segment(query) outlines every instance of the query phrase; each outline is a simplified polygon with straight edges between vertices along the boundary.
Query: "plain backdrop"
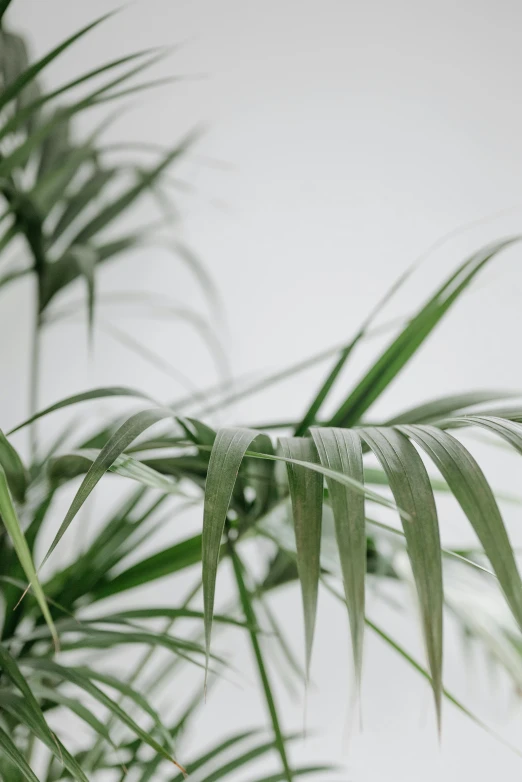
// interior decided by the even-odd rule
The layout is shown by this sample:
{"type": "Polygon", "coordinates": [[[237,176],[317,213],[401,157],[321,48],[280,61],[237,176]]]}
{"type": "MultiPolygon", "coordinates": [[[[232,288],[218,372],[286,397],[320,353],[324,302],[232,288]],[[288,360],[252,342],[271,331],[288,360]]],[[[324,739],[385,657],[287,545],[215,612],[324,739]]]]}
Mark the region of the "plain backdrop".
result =
{"type": "MultiPolygon", "coordinates": [[[[178,211],[171,230],[195,251],[215,279],[226,316],[212,327],[223,343],[235,378],[277,369],[349,338],[372,306],[403,270],[442,236],[478,220],[433,251],[380,319],[409,315],[458,261],[481,244],[520,231],[522,222],[522,96],[521,7],[512,0],[451,2],[296,0],[142,0],[129,5],[82,40],[45,73],[49,87],[120,54],[162,44],[179,46],[150,76],[178,75],[182,79],[133,98],[106,134],[107,143],[123,140],[172,144],[197,125],[205,132],[171,189],[178,211]]],[[[350,672],[347,624],[339,605],[322,595],[308,712],[310,724],[320,737],[310,738],[296,760],[327,759],[343,764],[338,780],[399,782],[515,779],[522,772],[522,760],[450,705],[445,706],[442,741],[438,743],[427,684],[376,638],[368,636],[363,698],[364,730],[350,730],[347,720],[350,672]]],[[[522,283],[522,249],[516,247],[494,261],[371,412],[376,418],[441,394],[479,388],[522,389],[519,342],[522,283]]],[[[45,339],[41,405],[99,383],[137,386],[165,400],[184,393],[180,383],[99,330],[89,357],[83,321],[51,328],[45,339]]],[[[2,379],[1,390],[2,428],[15,424],[26,414],[31,285],[24,282],[2,293],[0,312],[2,379]]],[[[152,291],[214,319],[194,278],[181,263],[164,251],[152,249],[108,266],[99,277],[100,290],[152,291]]],[[[197,332],[182,322],[133,316],[129,309],[101,313],[201,387],[216,381],[216,364],[197,332]]],[[[521,709],[502,683],[488,683],[480,659],[471,671],[450,623],[448,630],[445,676],[449,687],[501,734],[520,744],[521,709]]],[[[110,0],[14,0],[7,21],[29,39],[33,54],[39,56],[82,25],[119,4],[110,0]]],[[[246,677],[239,688],[221,682],[202,712],[190,746],[211,742],[214,736],[265,719],[247,646],[238,639],[234,658],[246,677]]],[[[282,419],[300,414],[321,380],[324,365],[213,417],[215,423],[282,419]]],[[[521,462],[484,451],[484,467],[499,486],[520,487],[521,462]]],[[[274,608],[293,632],[294,648],[301,654],[300,598],[294,588],[282,591],[274,608]]],[[[419,653],[414,613],[389,619],[389,608],[377,604],[374,612],[419,653]]],[[[380,339],[360,350],[339,388],[338,399],[384,342],[380,339]]],[[[303,706],[277,688],[288,726],[300,728],[303,706]]],[[[442,524],[447,541],[465,543],[467,526],[453,521],[452,510],[442,524]]],[[[507,510],[513,541],[522,541],[519,509],[507,510]]],[[[151,586],[145,599],[169,598],[169,580],[151,586]]],[[[100,117],[85,114],[76,127],[85,135],[100,117]]],[[[132,215],[137,224],[150,219],[152,206],[146,203],[132,215]]],[[[63,299],[77,302],[81,315],[84,292],[80,284],[63,299]]],[[[121,160],[137,154],[124,149],[121,160]]]]}

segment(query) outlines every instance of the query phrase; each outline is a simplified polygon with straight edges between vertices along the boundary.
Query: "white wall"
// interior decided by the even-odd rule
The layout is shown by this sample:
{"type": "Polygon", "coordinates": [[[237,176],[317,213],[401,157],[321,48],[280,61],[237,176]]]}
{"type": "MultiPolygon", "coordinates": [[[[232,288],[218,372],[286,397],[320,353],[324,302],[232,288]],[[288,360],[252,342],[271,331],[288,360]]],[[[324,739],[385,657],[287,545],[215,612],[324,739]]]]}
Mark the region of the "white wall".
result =
{"type": "MultiPolygon", "coordinates": [[[[519,42],[522,11],[513,0],[415,3],[411,0],[354,2],[151,0],[136,2],[98,28],[48,71],[51,84],[118,54],[154,45],[182,43],[182,48],[154,71],[158,75],[174,73],[197,77],[148,93],[109,131],[108,138],[172,142],[202,119],[208,130],[182,175],[198,189],[181,197],[182,234],[203,259],[217,281],[227,316],[226,342],[235,375],[286,365],[350,336],[368,310],[401,271],[437,239],[461,225],[511,208],[509,214],[476,226],[432,254],[387,314],[408,314],[459,259],[482,243],[520,230],[522,157],[522,56],[519,42]]],[[[325,736],[308,744],[307,754],[345,761],[353,782],[473,779],[482,782],[500,773],[508,780],[520,772],[522,761],[448,705],[445,709],[442,745],[437,744],[427,686],[375,638],[369,639],[364,698],[364,732],[345,742],[348,645],[344,617],[328,598],[322,598],[314,671],[317,687],[309,696],[310,720],[325,736]]],[[[521,252],[517,247],[495,261],[379,403],[375,413],[384,414],[439,394],[479,387],[521,388],[522,374],[519,359],[521,252]]],[[[52,333],[45,342],[49,370],[43,380],[42,404],[89,385],[117,383],[138,386],[167,399],[180,392],[174,382],[113,343],[98,344],[92,361],[77,349],[84,332],[75,325],[52,333]]],[[[109,0],[13,0],[12,26],[29,34],[35,55],[42,53],[79,26],[118,4],[109,0]]],[[[29,285],[2,295],[1,321],[5,378],[1,394],[5,427],[24,416],[28,334],[21,325],[21,312],[29,312],[29,285]]],[[[202,310],[205,302],[188,274],[163,253],[152,252],[106,270],[100,278],[105,289],[155,289],[202,310]]],[[[121,323],[202,386],[216,378],[208,355],[186,328],[161,321],[128,320],[121,323]]],[[[483,682],[480,667],[471,683],[455,639],[450,632],[446,666],[447,683],[502,732],[518,741],[519,713],[483,682]]],[[[302,410],[321,376],[313,371],[230,412],[227,420],[284,418],[302,410]]],[[[224,684],[205,709],[197,732],[208,740],[214,730],[264,716],[252,685],[238,691],[224,684]]],[[[520,462],[490,459],[486,466],[498,484],[519,484],[520,462]]],[[[280,597],[279,611],[290,621],[300,604],[293,590],[280,597]]],[[[446,538],[463,542],[464,531],[445,519],[446,538]]],[[[369,358],[370,345],[356,360],[345,387],[369,358]]],[[[289,722],[299,725],[302,705],[288,703],[289,722]]],[[[403,623],[402,636],[418,646],[411,623],[403,623]]],[[[249,651],[240,648],[237,663],[245,667],[249,651]]],[[[92,128],[93,119],[85,115],[82,129],[92,128]]],[[[514,540],[518,513],[511,510],[514,540]]],[[[298,650],[300,622],[294,618],[298,650]]]]}

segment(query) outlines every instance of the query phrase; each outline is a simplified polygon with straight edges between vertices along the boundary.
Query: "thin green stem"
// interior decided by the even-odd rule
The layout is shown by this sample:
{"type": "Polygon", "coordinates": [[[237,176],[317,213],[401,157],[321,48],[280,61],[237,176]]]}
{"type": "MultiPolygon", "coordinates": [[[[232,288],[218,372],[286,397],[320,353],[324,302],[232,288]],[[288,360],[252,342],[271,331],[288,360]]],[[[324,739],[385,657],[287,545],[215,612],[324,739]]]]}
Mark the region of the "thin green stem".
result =
{"type": "Polygon", "coordinates": [[[243,577],[244,567],[229,536],[227,539],[228,547],[232,562],[236,581],[245,619],[250,628],[249,633],[252,647],[272,724],[274,735],[274,741],[280,756],[286,782],[293,782],[294,777],[287,757],[284,737],[282,733],[276,706],[273,696],[256,629],[257,621],[250,594],[243,577]]]}

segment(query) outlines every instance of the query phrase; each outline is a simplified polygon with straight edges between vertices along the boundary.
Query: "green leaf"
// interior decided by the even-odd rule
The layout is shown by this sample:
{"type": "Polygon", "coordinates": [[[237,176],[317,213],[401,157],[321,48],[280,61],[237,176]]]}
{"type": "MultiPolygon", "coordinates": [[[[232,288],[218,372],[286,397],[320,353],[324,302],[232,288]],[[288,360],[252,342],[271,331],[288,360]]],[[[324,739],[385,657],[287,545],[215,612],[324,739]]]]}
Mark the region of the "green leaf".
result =
{"type": "MultiPolygon", "coordinates": [[[[172,608],[165,606],[158,607],[148,607],[144,609],[133,609],[103,616],[91,618],[89,622],[105,622],[110,623],[114,621],[123,621],[135,619],[142,620],[157,618],[166,618],[170,619],[185,618],[203,620],[204,616],[204,612],[186,608],[172,608]]],[[[214,614],[212,621],[244,629],[248,626],[242,621],[231,616],[220,614],[214,614]]]]}
{"type": "Polygon", "coordinates": [[[62,693],[60,689],[37,684],[33,689],[36,694],[47,701],[50,701],[64,707],[79,717],[84,722],[91,727],[94,732],[105,740],[113,749],[117,750],[118,748],[111,738],[110,734],[104,723],[99,720],[86,706],[74,698],[68,697],[62,693]]]}
{"type": "MultiPolygon", "coordinates": [[[[136,481],[143,485],[169,494],[178,495],[182,494],[178,484],[140,461],[126,454],[122,454],[115,459],[109,470],[119,475],[136,481]]],[[[100,451],[95,449],[81,449],[73,453],[60,455],[49,462],[49,475],[52,480],[66,480],[87,472],[99,456],[100,451]]]]}
{"type": "MultiPolygon", "coordinates": [[[[305,630],[305,645],[306,675],[309,680],[311,658],[316,618],[319,580],[323,491],[323,477],[307,468],[287,463],[287,470],[293,514],[296,542],[297,564],[302,594],[305,630]]],[[[279,441],[282,452],[286,458],[309,462],[319,462],[316,446],[312,440],[303,438],[281,438],[279,441]]]]}
{"type": "Polygon", "coordinates": [[[301,436],[305,434],[308,428],[316,422],[316,418],[323,404],[352,353],[359,343],[366,335],[372,323],[380,312],[409,277],[417,266],[419,262],[415,262],[401,275],[379,301],[366,318],[354,338],[341,349],[338,359],[321,387],[295,431],[295,436],[301,436]]]}
{"type": "Polygon", "coordinates": [[[3,644],[0,644],[0,666],[5,676],[7,676],[23,695],[27,708],[32,712],[35,719],[40,725],[42,731],[47,734],[47,739],[54,744],[55,740],[46,722],[40,706],[28,684],[25,678],[21,672],[16,661],[11,655],[3,644]]]}
{"type": "Polygon", "coordinates": [[[218,430],[211,453],[206,481],[202,539],[202,570],[205,622],[205,635],[207,655],[207,665],[210,648],[217,570],[226,518],[241,464],[248,448],[257,438],[261,443],[269,439],[253,430],[232,428],[218,430]]]}
{"type": "Polygon", "coordinates": [[[28,479],[27,472],[17,451],[9,442],[0,429],[0,464],[3,468],[5,472],[10,490],[17,501],[24,502],[28,479]]]}
{"type": "Polygon", "coordinates": [[[519,237],[514,237],[499,242],[478,252],[462,264],[436,292],[372,366],[356,387],[340,406],[329,422],[331,426],[349,427],[357,423],[372,404],[395,378],[408,361],[415,353],[456,300],[466,289],[481,269],[501,251],[519,241],[519,237]]]}
{"type": "Polygon", "coordinates": [[[111,578],[107,576],[107,580],[95,588],[93,595],[94,600],[102,599],[153,581],[201,562],[202,540],[202,535],[195,535],[138,562],[122,572],[111,578]]]}
{"type": "MultiPolygon", "coordinates": [[[[264,741],[248,749],[236,757],[221,765],[215,770],[205,774],[204,778],[205,782],[215,782],[227,778],[227,775],[232,774],[258,758],[268,754],[272,749],[276,748],[276,743],[273,739],[269,741],[264,741]]],[[[181,782],[181,777],[177,776],[170,781],[172,782],[181,782]]],[[[193,767],[191,764],[191,771],[193,772],[193,767]]],[[[283,779],[287,779],[284,775],[283,779]]]]}
{"type": "Polygon", "coordinates": [[[95,399],[106,398],[115,396],[130,397],[152,401],[150,397],[141,392],[129,388],[116,386],[98,388],[70,396],[40,411],[12,429],[7,433],[10,435],[29,425],[35,421],[55,411],[86,401],[90,401],[95,399]]]}
{"type": "Polygon", "coordinates": [[[424,636],[431,675],[439,728],[441,715],[443,639],[443,594],[441,548],[437,514],[429,477],[422,461],[415,448],[403,434],[392,429],[378,428],[365,428],[360,430],[362,436],[377,458],[386,472],[391,490],[397,503],[408,511],[412,521],[402,521],[407,544],[407,548],[420,605],[424,636]]]}
{"type": "Polygon", "coordinates": [[[2,707],[9,713],[22,723],[26,725],[33,734],[42,741],[65,768],[67,768],[73,777],[78,782],[89,782],[85,774],[78,763],[59,740],[49,731],[47,725],[43,726],[41,721],[30,707],[26,701],[19,697],[8,693],[2,695],[2,707]]]}
{"type": "Polygon", "coordinates": [[[134,733],[153,749],[180,769],[184,770],[163,746],[158,743],[149,733],[143,729],[111,698],[91,681],[91,676],[103,676],[84,668],[80,669],[60,665],[50,660],[38,658],[24,658],[22,663],[32,669],[52,675],[69,682],[82,689],[90,695],[106,708],[134,733]]]}
{"type": "MultiPolygon", "coordinates": [[[[152,64],[160,58],[150,58],[145,62],[98,88],[93,92],[72,105],[58,110],[45,122],[38,125],[31,134],[7,155],[0,159],[0,177],[7,178],[16,168],[25,166],[31,155],[39,148],[42,143],[62,125],[77,114],[98,104],[104,94],[117,84],[125,81],[152,64]]],[[[2,138],[5,129],[0,129],[0,139],[2,138]]],[[[142,89],[147,85],[138,85],[135,89],[142,89]]],[[[117,97],[114,93],[111,97],[117,97]]]]}
{"type": "Polygon", "coordinates": [[[2,20],[5,13],[11,2],[11,0],[0,0],[0,21],[2,20]]]}
{"type": "Polygon", "coordinates": [[[16,79],[1,92],[0,96],[0,111],[27,86],[45,67],[80,38],[111,16],[115,12],[111,12],[104,15],[88,25],[61,43],[61,44],[28,68],[16,79]]]}
{"type": "Polygon", "coordinates": [[[5,471],[0,464],[0,515],[17,555],[18,559],[29,582],[53,638],[56,648],[59,646],[58,638],[45,596],[37,576],[27,542],[17,516],[11,497],[5,471]]]}
{"type": "MultiPolygon", "coordinates": [[[[327,772],[332,770],[332,766],[318,765],[313,766],[306,766],[297,768],[293,770],[293,777],[296,778],[312,774],[316,775],[321,772],[327,772]]],[[[285,773],[276,773],[253,780],[249,780],[249,782],[284,782],[288,779],[285,773]]]]}
{"type": "MultiPolygon", "coordinates": [[[[403,658],[416,671],[429,681],[432,681],[429,672],[422,666],[395,640],[379,626],[367,618],[366,623],[380,638],[403,658]]],[[[478,726],[519,756],[521,756],[520,751],[516,749],[495,733],[468,709],[447,690],[443,689],[443,696],[460,711],[474,722],[478,726]]]]}
{"type": "Polygon", "coordinates": [[[193,131],[187,135],[169,151],[165,155],[157,165],[143,173],[137,184],[133,185],[111,203],[104,205],[103,209],[88,222],[79,232],[71,242],[71,246],[78,244],[83,244],[91,239],[98,233],[105,228],[123,212],[148,188],[152,185],[173,161],[183,155],[199,137],[199,132],[193,131]]]}
{"type": "Polygon", "coordinates": [[[42,565],[46,562],[56,547],[80,509],[99,481],[120,455],[140,434],[158,422],[172,416],[171,411],[161,408],[153,408],[138,412],[125,421],[113,434],[90,467],[71,504],[62,523],[51,544],[43,560],[42,565]]]}
{"type": "Polygon", "coordinates": [[[154,50],[143,50],[109,62],[86,73],[79,77],[77,77],[49,93],[40,96],[17,110],[5,123],[0,131],[0,138],[15,131],[22,125],[28,121],[44,104],[87,81],[98,76],[107,71],[142,57],[154,50]]]}
{"type": "Polygon", "coordinates": [[[407,409],[397,414],[392,418],[386,421],[386,425],[405,424],[415,424],[428,423],[449,415],[461,414],[465,410],[485,402],[498,401],[520,396],[520,394],[507,391],[473,391],[459,394],[444,396],[428,402],[407,409]]]}
{"type": "Polygon", "coordinates": [[[474,529],[497,577],[518,625],[522,628],[522,584],[511,545],[496,500],[480,467],[468,451],[458,440],[448,433],[431,426],[407,425],[400,428],[405,434],[416,442],[428,455],[438,468],[474,529]]]}
{"type": "MultiPolygon", "coordinates": [[[[367,548],[366,540],[364,496],[350,488],[341,485],[330,478],[326,478],[335,522],[335,528],[351,630],[356,679],[359,687],[361,678],[362,664],[365,609],[365,583],[367,548]]],[[[352,430],[328,428],[313,428],[311,431],[321,462],[324,466],[347,475],[363,484],[364,478],[361,442],[358,433],[352,430]]]]}
{"type": "MultiPolygon", "coordinates": [[[[249,730],[227,738],[217,744],[210,750],[192,761],[188,764],[191,770],[191,774],[195,774],[198,770],[211,761],[214,760],[231,748],[251,738],[256,735],[256,731],[249,730]]],[[[139,782],[147,782],[151,778],[146,775],[139,782]]],[[[181,781],[182,777],[177,776],[170,782],[176,782],[181,781]]]]}
{"type": "Polygon", "coordinates": [[[39,781],[27,762],[24,757],[10,738],[0,726],[0,750],[6,757],[18,770],[21,774],[23,778],[29,782],[39,782],[39,781]]]}

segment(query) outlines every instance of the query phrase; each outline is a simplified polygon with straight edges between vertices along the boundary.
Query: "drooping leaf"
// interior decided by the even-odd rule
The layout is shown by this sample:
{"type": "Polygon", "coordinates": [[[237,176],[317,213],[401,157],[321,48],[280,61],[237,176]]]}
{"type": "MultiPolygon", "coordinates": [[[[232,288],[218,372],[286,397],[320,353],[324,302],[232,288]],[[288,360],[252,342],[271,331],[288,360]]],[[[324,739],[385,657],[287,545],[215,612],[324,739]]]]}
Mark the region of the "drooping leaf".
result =
{"type": "Polygon", "coordinates": [[[211,453],[206,480],[202,541],[203,593],[204,598],[205,628],[207,659],[210,651],[211,634],[217,572],[223,533],[226,519],[240,467],[247,449],[258,438],[262,440],[266,437],[253,430],[232,428],[218,430],[211,453]]]}
{"type": "MultiPolygon", "coordinates": [[[[367,548],[366,542],[364,496],[359,493],[327,477],[327,483],[335,522],[336,538],[338,547],[351,630],[356,679],[359,683],[361,678],[365,611],[365,583],[367,548]]],[[[313,428],[311,432],[322,464],[330,469],[341,472],[362,483],[364,478],[361,442],[358,433],[353,430],[326,428],[313,428]]]]}
{"type": "Polygon", "coordinates": [[[522,584],[511,545],[496,501],[482,470],[467,449],[453,436],[432,426],[407,425],[400,428],[405,434],[416,442],[428,455],[439,469],[476,533],[498,579],[507,601],[519,626],[522,627],[522,584]]]}
{"type": "MultiPolygon", "coordinates": [[[[305,632],[306,675],[309,679],[312,649],[316,619],[320,563],[323,487],[323,477],[305,467],[301,467],[287,462],[287,470],[293,514],[296,543],[298,573],[301,586],[304,616],[305,632]]],[[[307,438],[281,438],[279,441],[282,452],[286,458],[314,463],[319,461],[316,446],[312,440],[307,438]]]]}
{"type": "Polygon", "coordinates": [[[443,594],[441,550],[437,513],[428,474],[418,453],[407,437],[395,430],[382,428],[365,428],[360,430],[362,436],[379,461],[386,472],[391,490],[397,503],[409,512],[411,521],[403,521],[403,527],[406,538],[407,548],[420,605],[424,637],[431,676],[438,722],[440,728],[441,710],[443,639],[443,594]]]}

